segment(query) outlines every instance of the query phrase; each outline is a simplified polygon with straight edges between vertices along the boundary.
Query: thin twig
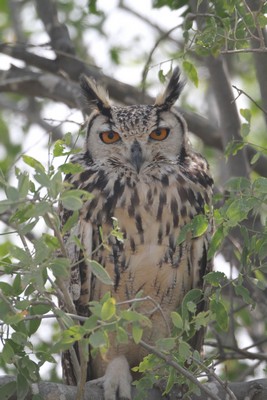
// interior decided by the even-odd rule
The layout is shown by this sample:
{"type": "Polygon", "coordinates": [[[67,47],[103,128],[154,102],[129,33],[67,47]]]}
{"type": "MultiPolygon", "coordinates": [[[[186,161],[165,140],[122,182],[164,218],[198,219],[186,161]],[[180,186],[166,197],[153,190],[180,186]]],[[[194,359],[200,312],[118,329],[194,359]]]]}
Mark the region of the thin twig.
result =
{"type": "Polygon", "coordinates": [[[170,326],[167,320],[163,310],[159,303],[156,302],[153,298],[149,296],[146,296],[142,298],[136,298],[117,303],[117,307],[118,306],[126,304],[129,304],[137,302],[150,301],[155,305],[155,308],[149,312],[146,312],[146,314],[149,314],[150,316],[155,313],[158,309],[159,310],[166,325],[169,337],[170,335],[171,337],[171,331],[170,326]]]}
{"type": "Polygon", "coordinates": [[[223,54],[230,54],[247,53],[265,53],[267,52],[267,48],[265,47],[263,48],[249,48],[241,49],[225,50],[221,50],[220,53],[223,54]]]}
{"type": "Polygon", "coordinates": [[[150,63],[155,50],[156,50],[160,43],[162,41],[169,37],[170,34],[175,30],[180,27],[181,27],[182,24],[178,24],[180,25],[177,25],[166,32],[161,36],[158,39],[155,43],[148,56],[147,59],[146,63],[143,69],[142,76],[141,86],[144,93],[145,87],[145,83],[149,69],[149,65],[150,63]]]}
{"type": "Polygon", "coordinates": [[[243,94],[244,95],[254,104],[256,105],[256,107],[260,109],[263,113],[267,115],[267,111],[260,106],[253,98],[241,89],[237,87],[234,85],[231,86],[236,90],[237,90],[238,94],[238,95],[235,99],[235,100],[243,94]]]}
{"type": "Polygon", "coordinates": [[[142,340],[140,340],[139,344],[150,353],[154,354],[155,355],[159,358],[163,360],[168,364],[193,383],[210,397],[210,399],[216,400],[220,400],[220,398],[215,394],[211,392],[208,388],[201,384],[195,376],[194,376],[187,370],[181,366],[176,362],[172,360],[170,355],[166,355],[161,352],[154,347],[148,344],[142,340]]]}
{"type": "MultiPolygon", "coordinates": [[[[239,349],[238,347],[229,346],[221,344],[221,347],[225,350],[230,350],[233,352],[229,353],[224,353],[224,356],[220,358],[221,357],[217,358],[221,360],[238,359],[247,359],[256,360],[267,361],[267,355],[264,353],[254,353],[243,349],[239,349]],[[241,355],[242,357],[239,356],[241,355]]],[[[218,348],[218,344],[216,343],[209,342],[205,342],[205,345],[212,347],[218,348]]]]}
{"type": "Polygon", "coordinates": [[[192,360],[197,364],[210,376],[220,384],[228,395],[230,396],[229,399],[233,400],[237,400],[236,396],[234,394],[229,388],[227,384],[227,382],[223,382],[217,374],[215,374],[213,370],[206,367],[204,363],[200,362],[199,360],[192,356],[192,360]]]}

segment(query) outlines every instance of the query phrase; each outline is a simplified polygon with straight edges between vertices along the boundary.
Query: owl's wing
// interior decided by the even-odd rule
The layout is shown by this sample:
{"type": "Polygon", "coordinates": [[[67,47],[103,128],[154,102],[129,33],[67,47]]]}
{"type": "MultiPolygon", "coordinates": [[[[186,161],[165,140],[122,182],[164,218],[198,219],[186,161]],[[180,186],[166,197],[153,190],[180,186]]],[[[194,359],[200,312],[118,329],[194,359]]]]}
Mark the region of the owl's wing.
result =
{"type": "MultiPolygon", "coordinates": [[[[191,254],[191,261],[194,266],[194,281],[193,288],[200,288],[204,295],[205,290],[205,286],[204,277],[208,272],[212,271],[213,265],[213,261],[208,259],[208,251],[213,229],[213,221],[212,218],[209,222],[209,227],[204,235],[192,241],[191,254]]],[[[205,328],[202,326],[190,340],[190,345],[196,350],[200,351],[202,350],[205,332],[205,328]]],[[[208,306],[207,299],[203,298],[199,303],[197,307],[197,312],[205,311],[208,306]]]]}
{"type": "MultiPolygon", "coordinates": [[[[91,278],[92,276],[89,261],[92,256],[92,234],[93,230],[91,221],[79,220],[75,226],[64,237],[65,246],[66,252],[71,264],[70,274],[66,284],[68,290],[74,303],[76,309],[77,315],[84,316],[89,316],[89,311],[88,304],[90,299],[91,283],[91,278]]],[[[69,385],[77,385],[80,375],[79,354],[77,342],[73,347],[68,350],[63,352],[62,357],[63,379],[69,385]]],[[[62,208],[60,214],[62,224],[63,226],[72,213],[62,208]]]]}

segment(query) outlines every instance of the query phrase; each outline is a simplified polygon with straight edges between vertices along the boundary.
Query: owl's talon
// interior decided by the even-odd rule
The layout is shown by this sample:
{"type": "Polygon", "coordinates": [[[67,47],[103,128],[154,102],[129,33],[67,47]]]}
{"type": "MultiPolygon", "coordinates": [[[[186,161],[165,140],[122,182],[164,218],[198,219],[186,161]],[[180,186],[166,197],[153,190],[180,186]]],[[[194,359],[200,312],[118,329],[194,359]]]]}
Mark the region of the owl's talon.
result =
{"type": "Polygon", "coordinates": [[[104,400],[116,400],[117,392],[119,400],[131,400],[131,387],[132,377],[130,372],[129,365],[125,357],[126,356],[119,356],[112,360],[107,367],[106,372],[103,378],[104,378],[103,386],[104,390],[104,400]]]}

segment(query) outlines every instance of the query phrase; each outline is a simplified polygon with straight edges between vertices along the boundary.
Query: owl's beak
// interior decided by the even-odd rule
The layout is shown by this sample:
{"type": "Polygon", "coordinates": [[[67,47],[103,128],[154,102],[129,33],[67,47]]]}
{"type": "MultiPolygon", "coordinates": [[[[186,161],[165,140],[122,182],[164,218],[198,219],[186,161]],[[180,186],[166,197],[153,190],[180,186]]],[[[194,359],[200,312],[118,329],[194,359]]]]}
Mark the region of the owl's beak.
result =
{"type": "Polygon", "coordinates": [[[138,141],[136,140],[135,140],[131,147],[130,151],[131,151],[130,159],[132,164],[135,168],[138,173],[139,173],[140,170],[144,160],[142,152],[142,149],[138,141]]]}

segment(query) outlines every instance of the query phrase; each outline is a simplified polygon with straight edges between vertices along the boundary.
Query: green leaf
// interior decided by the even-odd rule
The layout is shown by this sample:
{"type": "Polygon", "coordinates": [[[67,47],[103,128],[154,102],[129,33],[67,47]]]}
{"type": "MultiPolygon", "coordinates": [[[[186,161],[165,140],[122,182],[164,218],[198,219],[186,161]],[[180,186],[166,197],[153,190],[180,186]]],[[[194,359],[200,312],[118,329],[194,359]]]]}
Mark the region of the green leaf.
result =
{"type": "Polygon", "coordinates": [[[163,84],[165,83],[166,79],[166,77],[162,69],[160,69],[158,73],[158,77],[160,82],[163,84]]]}
{"type": "Polygon", "coordinates": [[[197,308],[196,304],[192,301],[188,301],[186,305],[187,305],[187,308],[189,312],[194,313],[196,312],[197,308]]]}
{"type": "Polygon", "coordinates": [[[247,137],[249,135],[250,131],[250,124],[246,123],[242,123],[241,126],[241,134],[243,138],[247,137]]]}
{"type": "Polygon", "coordinates": [[[27,335],[22,332],[16,331],[18,332],[13,332],[11,337],[13,342],[21,346],[25,346],[27,342],[27,335]]]}
{"type": "Polygon", "coordinates": [[[162,396],[166,396],[169,393],[176,381],[176,370],[173,368],[172,367],[169,371],[167,383],[165,389],[165,390],[162,394],[162,396]]]}
{"type": "Polygon", "coordinates": [[[0,288],[4,295],[7,296],[13,296],[13,288],[9,283],[5,282],[0,282],[0,288]]]}
{"type": "Polygon", "coordinates": [[[83,338],[85,331],[83,326],[77,325],[71,325],[67,330],[63,331],[62,336],[62,343],[66,344],[73,343],[73,342],[81,340],[83,338]]]}
{"type": "MultiPolygon", "coordinates": [[[[35,394],[32,396],[32,400],[44,400],[44,399],[41,395],[37,394],[35,394]]],[[[49,360],[49,362],[53,362],[51,361],[49,360]]]]}
{"type": "Polygon", "coordinates": [[[150,327],[151,326],[151,322],[149,318],[135,311],[129,310],[122,310],[120,314],[123,319],[130,322],[138,322],[143,325],[150,327]]]}
{"type": "Polygon", "coordinates": [[[189,79],[193,82],[196,87],[198,87],[198,75],[197,71],[195,67],[191,62],[187,61],[183,61],[183,69],[187,75],[189,79]]]}
{"type": "Polygon", "coordinates": [[[182,361],[186,361],[192,354],[191,350],[190,349],[190,345],[187,343],[181,340],[178,346],[178,350],[179,358],[183,359],[182,360],[182,361]]]}
{"type": "Polygon", "coordinates": [[[195,316],[194,322],[196,331],[197,330],[198,330],[202,327],[207,327],[211,320],[211,315],[210,311],[203,311],[199,313],[195,316]]]}
{"type": "Polygon", "coordinates": [[[63,227],[62,232],[63,235],[68,232],[70,232],[71,228],[73,228],[77,223],[79,218],[79,214],[78,210],[75,210],[67,220],[63,227]]]}
{"type": "Polygon", "coordinates": [[[113,281],[110,277],[106,270],[96,261],[94,260],[90,260],[89,263],[90,263],[90,267],[94,275],[103,283],[107,285],[113,285],[113,281]]]}
{"type": "Polygon", "coordinates": [[[7,340],[3,348],[1,356],[5,363],[9,364],[10,363],[11,363],[15,354],[15,352],[12,346],[11,347],[10,339],[8,342],[7,340]]]}
{"type": "Polygon", "coordinates": [[[107,335],[105,332],[99,330],[90,335],[89,339],[89,343],[93,346],[91,347],[97,348],[105,346],[108,344],[108,340],[107,335]]]}
{"type": "Polygon", "coordinates": [[[51,210],[51,205],[47,202],[43,201],[38,203],[32,204],[30,206],[26,211],[24,214],[25,219],[40,217],[38,216],[42,216],[48,212],[52,211],[51,210]]]}
{"type": "Polygon", "coordinates": [[[65,277],[65,278],[69,276],[70,266],[70,260],[66,258],[60,257],[56,258],[53,258],[49,265],[49,266],[53,272],[54,276],[60,278],[65,277]]]}
{"type": "Polygon", "coordinates": [[[191,231],[191,223],[187,223],[189,224],[184,225],[181,229],[179,233],[179,235],[177,239],[177,245],[179,245],[185,241],[187,237],[189,231],[190,233],[191,231]]]}
{"type": "Polygon", "coordinates": [[[173,338],[162,338],[156,341],[156,346],[159,351],[164,351],[168,352],[174,349],[176,345],[176,339],[172,337],[173,338]]]}
{"type": "Polygon", "coordinates": [[[43,315],[51,311],[51,305],[47,304],[37,304],[32,306],[30,312],[31,315],[43,315]]]}
{"type": "Polygon", "coordinates": [[[241,296],[244,302],[248,304],[254,304],[254,300],[252,299],[250,295],[249,290],[240,283],[241,284],[234,285],[234,289],[237,296],[241,296]]]}
{"type": "Polygon", "coordinates": [[[29,222],[27,223],[23,226],[19,228],[19,230],[20,234],[25,235],[27,235],[27,233],[31,232],[38,222],[38,219],[36,219],[36,220],[30,223],[29,222]]]}
{"type": "Polygon", "coordinates": [[[41,319],[36,319],[38,318],[27,321],[28,328],[28,332],[29,336],[33,335],[39,328],[41,324],[41,319]]]}
{"type": "Polygon", "coordinates": [[[83,204],[82,200],[74,195],[68,194],[70,195],[63,197],[65,198],[61,198],[61,201],[64,207],[65,208],[69,210],[80,210],[83,205],[83,204]]]}
{"type": "Polygon", "coordinates": [[[209,247],[208,254],[208,259],[210,260],[215,254],[219,249],[225,237],[225,233],[223,225],[219,226],[213,236],[209,247]]]}
{"type": "Polygon", "coordinates": [[[253,189],[259,193],[267,194],[267,178],[263,177],[260,177],[256,179],[253,184],[253,189]]]}
{"type": "Polygon", "coordinates": [[[84,168],[79,164],[74,163],[70,162],[69,163],[65,163],[59,166],[59,170],[65,174],[77,174],[83,172],[84,168]]]}
{"type": "Polygon", "coordinates": [[[10,252],[11,256],[17,259],[25,265],[30,266],[32,262],[32,259],[30,255],[28,252],[17,246],[13,245],[10,248],[10,252]]]}
{"type": "Polygon", "coordinates": [[[10,200],[11,202],[15,202],[19,200],[20,196],[19,192],[18,192],[17,188],[16,188],[12,186],[8,186],[6,189],[6,195],[9,201],[10,200]]]}
{"type": "Polygon", "coordinates": [[[28,393],[29,389],[29,384],[24,376],[20,373],[19,373],[17,377],[17,400],[24,400],[28,393]]]}
{"type": "Polygon", "coordinates": [[[136,344],[139,344],[141,339],[142,339],[143,332],[143,328],[141,328],[139,324],[135,323],[134,325],[133,323],[132,329],[132,333],[133,339],[136,344]]]}
{"type": "Polygon", "coordinates": [[[60,140],[62,139],[58,140],[57,140],[54,145],[53,152],[53,156],[56,157],[62,156],[65,155],[65,144],[64,140],[60,140]]]}
{"type": "Polygon", "coordinates": [[[252,158],[250,161],[251,166],[252,165],[256,164],[256,163],[259,159],[261,157],[261,153],[259,152],[257,152],[252,158]]]}
{"type": "Polygon", "coordinates": [[[25,163],[37,171],[41,171],[44,172],[45,170],[45,169],[41,162],[32,157],[27,155],[23,155],[22,158],[24,162],[25,163]]]}
{"type": "Polygon", "coordinates": [[[226,211],[226,217],[227,217],[229,221],[229,225],[232,227],[235,226],[247,217],[249,210],[242,207],[242,204],[243,200],[237,198],[231,203],[226,211]]]}
{"type": "Polygon", "coordinates": [[[128,335],[126,331],[126,330],[119,326],[118,328],[117,326],[116,335],[116,339],[118,343],[126,343],[124,344],[128,343],[128,335]]]}
{"type": "Polygon", "coordinates": [[[6,384],[1,386],[0,389],[0,396],[1,400],[6,400],[10,399],[10,398],[16,391],[16,386],[15,381],[11,381],[13,382],[9,382],[6,384]]]}
{"type": "Polygon", "coordinates": [[[95,329],[97,327],[98,323],[98,317],[95,315],[90,315],[92,316],[88,317],[83,326],[84,326],[85,329],[89,331],[95,329]]]}
{"type": "Polygon", "coordinates": [[[112,61],[117,65],[119,65],[121,61],[120,60],[121,48],[117,46],[112,46],[109,50],[110,56],[112,61]]]}
{"type": "Polygon", "coordinates": [[[101,318],[105,321],[109,320],[115,315],[116,311],[116,301],[113,297],[109,297],[107,301],[106,300],[102,306],[101,313],[101,318]]]}
{"type": "Polygon", "coordinates": [[[184,296],[182,304],[182,316],[183,320],[188,319],[189,316],[188,303],[190,304],[192,302],[196,304],[202,299],[203,295],[201,290],[199,289],[192,289],[184,296]]]}
{"type": "Polygon", "coordinates": [[[2,200],[4,201],[0,201],[0,212],[1,214],[5,212],[10,208],[11,208],[12,204],[13,203],[8,200],[2,200]]]}
{"type": "Polygon", "coordinates": [[[34,176],[35,180],[42,186],[49,188],[51,184],[51,178],[48,173],[47,175],[46,172],[42,170],[38,171],[37,172],[34,176]]]}
{"type": "Polygon", "coordinates": [[[226,147],[225,152],[225,156],[228,157],[231,155],[236,155],[239,150],[243,149],[243,148],[245,145],[245,143],[241,141],[230,141],[226,147]]]}
{"type": "Polygon", "coordinates": [[[240,109],[240,113],[249,124],[251,120],[251,111],[248,109],[240,109]]]}
{"type": "Polygon", "coordinates": [[[83,204],[83,200],[90,200],[94,197],[93,196],[92,194],[88,192],[83,190],[74,189],[72,190],[66,190],[61,194],[61,198],[60,199],[63,205],[66,209],[73,210],[73,211],[78,210],[81,208],[83,204]]]}
{"type": "Polygon", "coordinates": [[[223,272],[217,271],[211,271],[213,272],[209,272],[208,274],[204,276],[204,280],[209,284],[215,287],[220,287],[226,283],[227,282],[227,278],[225,274],[223,272]]]}
{"type": "Polygon", "coordinates": [[[216,299],[212,299],[210,303],[210,307],[211,311],[215,314],[216,318],[216,322],[220,329],[224,331],[226,331],[228,330],[229,320],[228,312],[227,311],[224,304],[220,301],[216,299]]]}
{"type": "Polygon", "coordinates": [[[46,245],[51,249],[55,250],[59,248],[59,241],[56,237],[46,233],[43,233],[42,236],[46,245]]]}
{"type": "Polygon", "coordinates": [[[207,217],[204,215],[196,215],[192,221],[191,226],[193,237],[194,238],[198,237],[204,234],[206,231],[209,225],[207,217]]]}
{"type": "Polygon", "coordinates": [[[183,321],[180,315],[176,312],[171,312],[171,317],[173,325],[177,328],[181,330],[183,329],[183,321]]]}
{"type": "Polygon", "coordinates": [[[88,1],[89,13],[92,14],[97,15],[101,15],[102,13],[102,11],[98,10],[97,5],[97,0],[90,0],[88,1]]]}
{"type": "Polygon", "coordinates": [[[251,183],[249,179],[242,177],[232,177],[227,181],[226,185],[225,185],[228,190],[240,191],[242,192],[248,190],[250,190],[251,186],[251,183]]]}

